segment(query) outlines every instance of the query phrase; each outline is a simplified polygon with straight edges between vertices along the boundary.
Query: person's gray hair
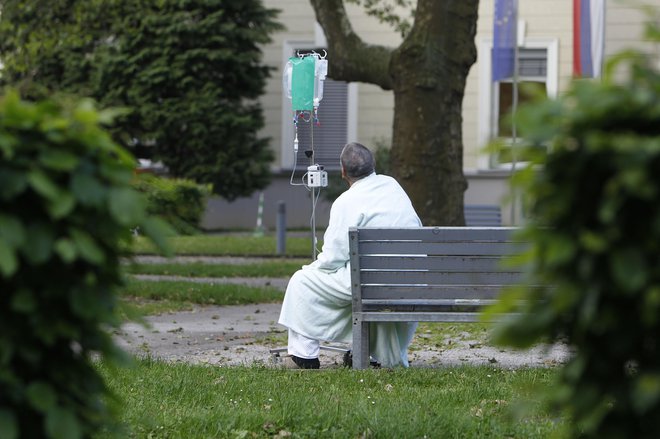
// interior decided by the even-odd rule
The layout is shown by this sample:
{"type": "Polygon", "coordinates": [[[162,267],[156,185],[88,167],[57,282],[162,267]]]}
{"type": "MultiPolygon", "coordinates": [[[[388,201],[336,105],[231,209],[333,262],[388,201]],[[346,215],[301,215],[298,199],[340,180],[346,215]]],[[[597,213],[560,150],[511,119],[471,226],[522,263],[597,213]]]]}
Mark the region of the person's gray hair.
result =
{"type": "Polygon", "coordinates": [[[353,142],[345,145],[340,156],[340,161],[344,171],[345,176],[352,181],[356,181],[373,173],[375,169],[375,161],[373,155],[369,149],[360,143],[353,142]]]}

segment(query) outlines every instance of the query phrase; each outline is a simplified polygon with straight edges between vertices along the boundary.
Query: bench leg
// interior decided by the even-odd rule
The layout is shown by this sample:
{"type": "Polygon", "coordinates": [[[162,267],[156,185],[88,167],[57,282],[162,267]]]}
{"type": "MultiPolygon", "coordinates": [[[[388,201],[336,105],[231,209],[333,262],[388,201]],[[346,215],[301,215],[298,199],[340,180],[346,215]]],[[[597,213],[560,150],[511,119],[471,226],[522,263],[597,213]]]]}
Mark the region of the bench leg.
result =
{"type": "Polygon", "coordinates": [[[352,365],[353,369],[365,369],[369,367],[369,322],[365,322],[359,317],[354,317],[353,322],[353,344],[352,348],[353,352],[352,365]]]}

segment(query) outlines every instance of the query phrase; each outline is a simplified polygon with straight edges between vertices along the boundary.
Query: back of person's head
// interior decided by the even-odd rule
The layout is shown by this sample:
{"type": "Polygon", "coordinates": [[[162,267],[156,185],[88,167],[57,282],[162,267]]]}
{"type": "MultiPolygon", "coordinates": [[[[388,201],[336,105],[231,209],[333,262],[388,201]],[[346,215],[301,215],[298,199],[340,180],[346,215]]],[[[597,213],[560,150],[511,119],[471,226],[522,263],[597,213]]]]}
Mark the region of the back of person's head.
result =
{"type": "Polygon", "coordinates": [[[345,145],[341,153],[340,158],[341,165],[344,171],[345,177],[350,181],[356,181],[373,173],[375,169],[375,163],[374,158],[370,150],[362,144],[353,142],[345,145]]]}

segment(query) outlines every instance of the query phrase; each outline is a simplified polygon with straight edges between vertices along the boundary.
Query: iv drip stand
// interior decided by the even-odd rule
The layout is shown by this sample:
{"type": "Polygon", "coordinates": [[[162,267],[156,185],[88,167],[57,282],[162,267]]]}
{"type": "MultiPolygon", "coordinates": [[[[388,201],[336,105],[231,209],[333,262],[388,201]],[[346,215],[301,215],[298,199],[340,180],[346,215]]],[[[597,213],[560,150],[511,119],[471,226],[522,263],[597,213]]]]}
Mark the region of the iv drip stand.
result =
{"type": "MultiPolygon", "coordinates": [[[[321,188],[311,187],[311,200],[312,204],[310,224],[311,226],[311,233],[312,255],[312,262],[316,260],[317,256],[316,239],[316,210],[315,212],[316,204],[316,194],[318,190],[319,192],[321,188]]],[[[313,134],[314,130],[314,123],[312,119],[310,124],[311,144],[311,153],[309,156],[310,162],[310,166],[315,165],[314,158],[314,138],[313,134]]]]}

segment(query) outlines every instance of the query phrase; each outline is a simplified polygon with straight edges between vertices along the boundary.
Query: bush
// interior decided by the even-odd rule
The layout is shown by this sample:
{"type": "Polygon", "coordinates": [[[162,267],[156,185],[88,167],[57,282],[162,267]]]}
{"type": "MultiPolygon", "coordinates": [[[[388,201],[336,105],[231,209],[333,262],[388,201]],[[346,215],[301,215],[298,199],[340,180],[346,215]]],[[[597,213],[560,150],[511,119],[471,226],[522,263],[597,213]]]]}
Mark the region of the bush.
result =
{"type": "Polygon", "coordinates": [[[88,437],[113,418],[105,402],[108,392],[102,379],[92,363],[92,355],[114,362],[121,357],[107,330],[117,323],[114,313],[116,301],[115,288],[121,284],[120,257],[132,238],[130,228],[138,225],[164,249],[163,223],[145,216],[143,198],[131,188],[134,159],[114,144],[98,123],[110,120],[109,112],[97,113],[87,101],[67,110],[52,102],[24,103],[13,93],[0,100],[0,265],[0,430],[3,438],[32,437],[67,438],[88,437]]]}
{"type": "Polygon", "coordinates": [[[517,186],[526,197],[530,217],[521,234],[532,243],[523,263],[530,264],[530,282],[546,286],[530,291],[516,290],[508,293],[496,311],[516,309],[516,298],[528,298],[520,316],[499,329],[497,341],[523,347],[538,341],[564,338],[576,353],[563,368],[551,401],[567,411],[572,421],[572,435],[576,437],[660,438],[660,227],[660,74],[651,67],[644,56],[630,52],[620,55],[608,65],[603,81],[575,81],[566,95],[557,101],[548,101],[522,111],[519,123],[524,137],[532,144],[529,153],[537,156],[531,166],[514,178],[517,186]],[[622,61],[629,67],[630,76],[623,83],[614,81],[612,72],[622,61]],[[534,147],[543,144],[551,146],[547,158],[534,152],[534,147]]]}
{"type": "Polygon", "coordinates": [[[135,188],[147,196],[147,213],[160,217],[169,223],[179,234],[191,235],[199,232],[199,224],[206,208],[206,202],[211,190],[210,185],[198,185],[193,180],[179,179],[171,179],[159,177],[149,174],[139,174],[134,183],[135,188]]]}

